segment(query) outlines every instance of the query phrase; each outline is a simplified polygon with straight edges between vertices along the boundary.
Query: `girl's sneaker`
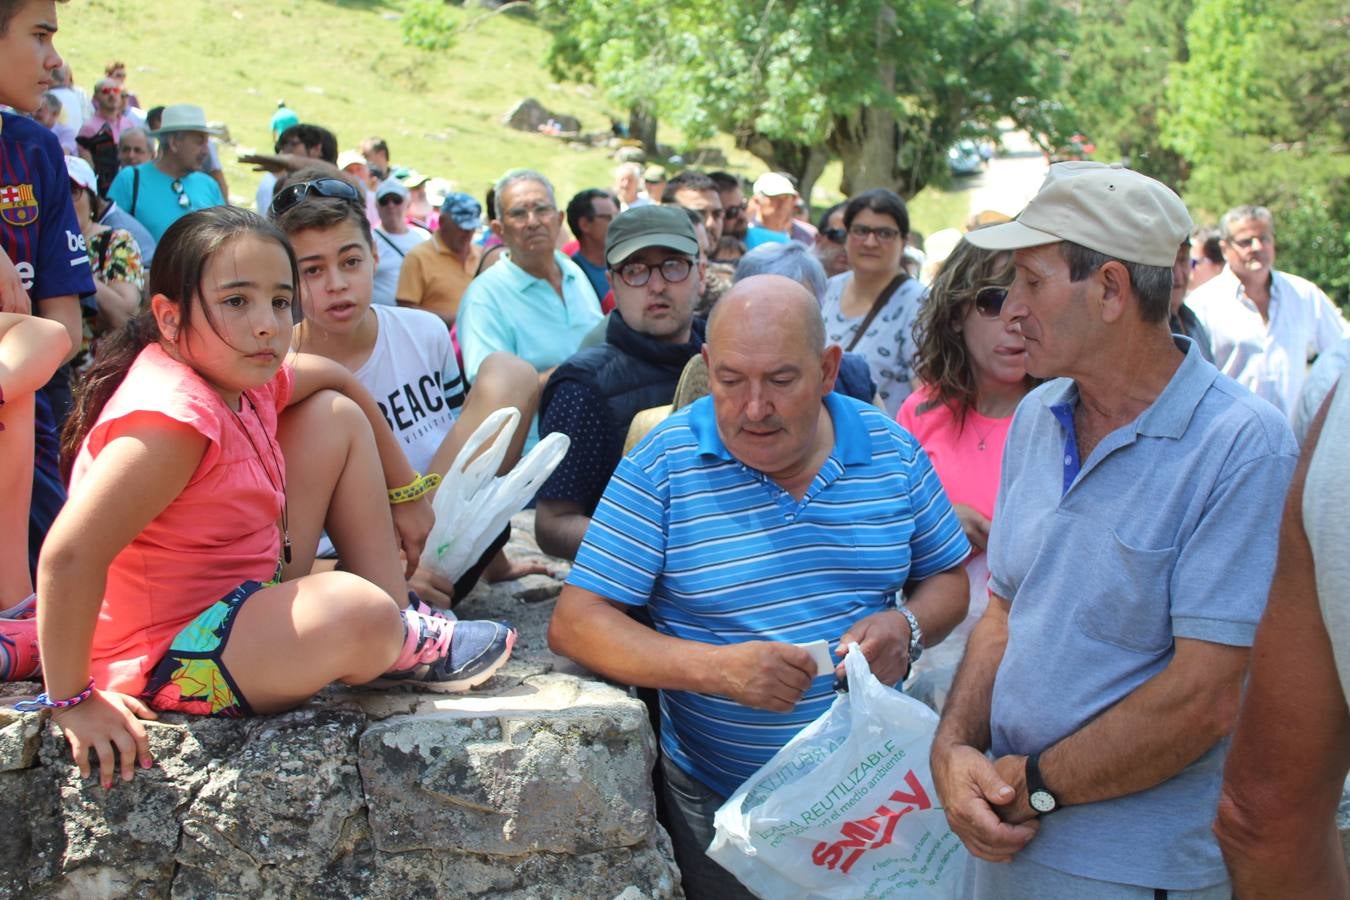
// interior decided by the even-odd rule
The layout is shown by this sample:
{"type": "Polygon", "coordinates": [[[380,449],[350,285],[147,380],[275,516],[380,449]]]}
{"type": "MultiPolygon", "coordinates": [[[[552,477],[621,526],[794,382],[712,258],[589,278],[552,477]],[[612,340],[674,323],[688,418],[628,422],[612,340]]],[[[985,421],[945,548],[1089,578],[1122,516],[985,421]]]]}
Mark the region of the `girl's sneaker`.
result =
{"type": "Polygon", "coordinates": [[[434,607],[424,602],[415,592],[410,590],[408,594],[409,598],[409,608],[421,615],[444,619],[448,621],[456,621],[457,617],[451,610],[434,607]]]}
{"type": "Polygon", "coordinates": [[[20,681],[34,679],[40,671],[36,618],[20,619],[0,619],[0,682],[20,681]]]}
{"type": "Polygon", "coordinates": [[[407,635],[400,662],[412,662],[411,667],[389,672],[373,683],[380,686],[417,683],[433,691],[462,692],[487,680],[509,659],[518,633],[505,623],[483,620],[453,621],[421,614],[408,608],[404,613],[407,635]]]}

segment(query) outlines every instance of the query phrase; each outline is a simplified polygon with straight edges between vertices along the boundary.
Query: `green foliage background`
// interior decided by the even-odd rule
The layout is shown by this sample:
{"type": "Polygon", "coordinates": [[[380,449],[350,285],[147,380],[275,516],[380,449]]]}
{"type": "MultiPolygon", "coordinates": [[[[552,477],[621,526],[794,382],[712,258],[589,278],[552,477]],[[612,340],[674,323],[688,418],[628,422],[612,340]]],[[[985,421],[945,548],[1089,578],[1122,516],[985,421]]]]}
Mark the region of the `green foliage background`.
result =
{"type": "Polygon", "coordinates": [[[1346,136],[1350,129],[1350,5],[1343,0],[1131,0],[1083,0],[1064,101],[1099,144],[1099,156],[1122,157],[1134,166],[1171,183],[1181,191],[1197,221],[1214,223],[1228,207],[1251,203],[1269,206],[1276,219],[1279,267],[1314,280],[1343,307],[1350,308],[1350,159],[1346,136]]]}

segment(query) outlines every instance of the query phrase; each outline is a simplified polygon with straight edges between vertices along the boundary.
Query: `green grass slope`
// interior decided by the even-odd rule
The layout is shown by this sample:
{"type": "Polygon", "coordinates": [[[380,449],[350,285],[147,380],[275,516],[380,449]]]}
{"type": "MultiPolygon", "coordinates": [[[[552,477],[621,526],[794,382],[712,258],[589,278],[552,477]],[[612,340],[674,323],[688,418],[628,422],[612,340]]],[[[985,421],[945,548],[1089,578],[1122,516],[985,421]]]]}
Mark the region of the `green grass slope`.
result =
{"type": "MultiPolygon", "coordinates": [[[[562,202],[583,187],[610,186],[615,162],[609,150],[565,143],[555,138],[509,130],[500,121],[518,100],[532,96],[552,111],[578,116],[585,131],[608,130],[610,113],[623,117],[590,85],[555,81],[542,64],[549,36],[533,22],[515,15],[492,15],[476,7],[447,9],[464,26],[451,48],[433,53],[404,44],[397,0],[71,0],[58,6],[61,26],[56,45],[73,68],[77,84],[88,92],[108,61],[117,58],[128,64],[128,85],[145,105],[195,103],[203,106],[209,120],[227,123],[234,146],[221,149],[233,201],[250,206],[260,174],[235,161],[237,153],[271,150],[270,118],[281,98],[306,121],[326,126],[337,134],[341,149],[353,149],[367,136],[380,135],[390,143],[394,163],[453,181],[456,187],[481,197],[494,179],[511,166],[537,167],[554,181],[562,202]]],[[[926,233],[956,223],[967,214],[963,203],[936,192],[923,192],[912,203],[914,226],[926,233]]],[[[766,167],[724,139],[713,142],[731,159],[730,169],[753,179],[766,167]]],[[[818,186],[814,199],[818,207],[838,199],[836,177],[818,186]]],[[[660,140],[679,148],[682,137],[663,126],[660,140]]]]}

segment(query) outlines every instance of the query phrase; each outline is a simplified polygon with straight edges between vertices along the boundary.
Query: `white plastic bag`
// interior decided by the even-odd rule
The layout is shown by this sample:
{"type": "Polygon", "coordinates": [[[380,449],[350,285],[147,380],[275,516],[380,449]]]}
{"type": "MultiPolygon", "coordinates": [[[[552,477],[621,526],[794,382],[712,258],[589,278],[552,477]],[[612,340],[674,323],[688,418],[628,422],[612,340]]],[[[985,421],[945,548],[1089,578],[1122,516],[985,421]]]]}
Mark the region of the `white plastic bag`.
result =
{"type": "Polygon", "coordinates": [[[519,423],[520,414],[514,407],[495,410],[482,422],[460,451],[436,492],[432,502],[435,520],[420,559],[420,565],[453,583],[474,564],[503,530],[510,518],[522,509],[565,456],[570,444],[568,436],[556,432],[545,436],[507,475],[495,476],[519,423]],[[482,455],[467,463],[500,427],[500,432],[482,455]]]}
{"type": "Polygon", "coordinates": [[[947,900],[958,895],[968,853],[949,827],[932,782],[928,756],[939,717],[923,704],[877,681],[855,643],[845,658],[849,692],[838,696],[828,711],[800,733],[755,774],[717,811],[714,820],[716,833],[707,853],[758,896],[764,898],[892,898],[947,900]]]}

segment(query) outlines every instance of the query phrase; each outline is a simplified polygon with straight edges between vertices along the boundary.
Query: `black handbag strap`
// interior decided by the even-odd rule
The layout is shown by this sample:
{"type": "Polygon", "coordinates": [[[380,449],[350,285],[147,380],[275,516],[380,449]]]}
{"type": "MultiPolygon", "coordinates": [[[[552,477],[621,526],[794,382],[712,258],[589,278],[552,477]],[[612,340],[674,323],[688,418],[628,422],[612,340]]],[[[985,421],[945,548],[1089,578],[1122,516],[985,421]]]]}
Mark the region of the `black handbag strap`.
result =
{"type": "Polygon", "coordinates": [[[903,272],[898,275],[880,292],[866,316],[860,324],[844,352],[852,352],[878,314],[884,306],[887,300],[894,292],[909,276],[903,272]]]}
{"type": "Polygon", "coordinates": [[[385,234],[376,228],[375,233],[385,241],[401,258],[405,257],[405,252],[401,249],[385,234]]]}
{"type": "Polygon", "coordinates": [[[133,190],[130,207],[128,213],[134,217],[136,212],[139,190],[140,176],[139,167],[133,167],[133,190]]]}

